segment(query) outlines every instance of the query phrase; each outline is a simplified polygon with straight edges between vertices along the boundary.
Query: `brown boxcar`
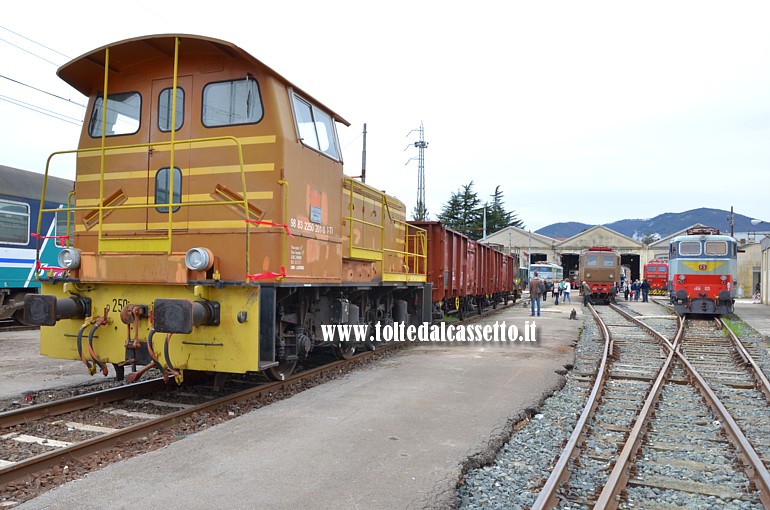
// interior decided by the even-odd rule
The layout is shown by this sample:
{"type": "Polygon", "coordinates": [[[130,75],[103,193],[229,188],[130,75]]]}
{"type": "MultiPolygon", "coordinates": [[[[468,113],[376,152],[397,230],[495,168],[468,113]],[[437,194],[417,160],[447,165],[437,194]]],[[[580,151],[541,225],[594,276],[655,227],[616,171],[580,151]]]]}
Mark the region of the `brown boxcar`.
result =
{"type": "Polygon", "coordinates": [[[517,299],[518,295],[514,285],[514,279],[518,271],[518,265],[515,258],[499,251],[488,245],[471,240],[466,236],[446,227],[441,221],[411,221],[410,224],[426,231],[428,247],[427,268],[427,280],[432,286],[432,299],[434,307],[434,316],[457,313],[462,319],[465,313],[474,309],[479,310],[489,306],[496,307],[498,303],[504,303],[508,299],[517,299]]]}

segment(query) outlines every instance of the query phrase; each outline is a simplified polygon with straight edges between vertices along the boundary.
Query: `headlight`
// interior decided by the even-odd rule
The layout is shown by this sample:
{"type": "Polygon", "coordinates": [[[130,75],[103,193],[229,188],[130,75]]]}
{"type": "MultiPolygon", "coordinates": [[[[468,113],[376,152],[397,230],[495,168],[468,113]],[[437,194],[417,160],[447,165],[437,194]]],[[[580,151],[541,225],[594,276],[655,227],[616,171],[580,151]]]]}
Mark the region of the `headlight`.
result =
{"type": "Polygon", "coordinates": [[[614,274],[610,273],[612,274],[609,274],[609,278],[612,279],[614,279],[614,274]]]}
{"type": "Polygon", "coordinates": [[[590,273],[586,273],[586,278],[591,278],[591,274],[590,273]]]}
{"type": "Polygon", "coordinates": [[[723,283],[727,281],[727,277],[726,275],[722,275],[721,274],[720,279],[723,283]]]}
{"type": "Polygon", "coordinates": [[[684,283],[685,279],[685,275],[680,275],[678,279],[679,284],[684,283]]]}
{"type": "Polygon", "coordinates": [[[195,271],[206,271],[212,267],[214,259],[213,254],[209,249],[196,247],[198,248],[193,248],[188,251],[185,257],[185,263],[188,269],[195,271]]]}
{"type": "Polygon", "coordinates": [[[58,258],[58,265],[66,269],[75,269],[79,267],[81,258],[80,255],[80,250],[73,248],[65,248],[59,253],[58,258]]]}

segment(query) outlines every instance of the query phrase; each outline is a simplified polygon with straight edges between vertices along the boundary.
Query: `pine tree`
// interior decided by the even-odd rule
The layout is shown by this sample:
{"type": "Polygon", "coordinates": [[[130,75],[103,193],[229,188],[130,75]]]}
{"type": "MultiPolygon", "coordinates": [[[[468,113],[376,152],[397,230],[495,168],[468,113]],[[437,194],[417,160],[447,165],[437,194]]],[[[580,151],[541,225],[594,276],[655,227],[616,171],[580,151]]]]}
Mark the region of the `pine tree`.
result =
{"type": "Polygon", "coordinates": [[[418,221],[427,221],[429,218],[429,214],[427,209],[424,203],[418,202],[412,212],[413,220],[418,221]]]}
{"type": "Polygon", "coordinates": [[[477,195],[473,190],[473,180],[469,184],[461,186],[460,190],[452,194],[448,203],[444,205],[441,212],[437,217],[442,221],[450,228],[463,234],[473,239],[479,239],[481,235],[482,212],[479,208],[480,201],[477,195]]]}
{"type": "Polygon", "coordinates": [[[506,227],[511,226],[523,228],[523,221],[517,218],[513,211],[506,211],[503,204],[503,193],[498,184],[492,196],[493,200],[491,204],[487,204],[487,232],[492,233],[496,232],[506,227]]]}
{"type": "Polygon", "coordinates": [[[523,227],[523,221],[517,218],[514,212],[505,210],[503,204],[503,194],[499,186],[495,187],[492,203],[487,202],[481,207],[481,201],[473,190],[473,180],[469,184],[461,186],[461,189],[451,195],[450,200],[443,207],[438,219],[444,222],[446,226],[463,234],[475,240],[481,239],[484,233],[484,212],[486,208],[486,233],[490,234],[508,226],[523,227]]]}

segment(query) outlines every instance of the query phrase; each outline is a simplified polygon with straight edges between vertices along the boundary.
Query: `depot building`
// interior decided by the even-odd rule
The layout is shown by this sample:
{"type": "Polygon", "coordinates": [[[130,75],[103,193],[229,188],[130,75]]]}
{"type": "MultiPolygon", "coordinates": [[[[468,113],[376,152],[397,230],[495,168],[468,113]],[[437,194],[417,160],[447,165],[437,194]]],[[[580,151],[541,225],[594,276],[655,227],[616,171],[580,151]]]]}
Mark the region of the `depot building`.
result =
{"type": "MultiPolygon", "coordinates": [[[[646,245],[637,240],[600,225],[589,228],[571,237],[565,239],[553,238],[516,227],[507,227],[488,236],[479,242],[490,244],[505,252],[518,257],[521,267],[528,267],[527,259],[530,263],[543,262],[552,262],[562,266],[565,277],[578,270],[578,260],[581,252],[593,246],[607,246],[621,254],[621,265],[629,268],[631,281],[643,278],[643,265],[652,260],[668,261],[669,242],[672,238],[685,234],[687,230],[707,226],[697,223],[674,234],[646,245]]],[[[760,263],[761,259],[760,244],[738,238],[740,245],[738,256],[738,283],[737,298],[750,297],[754,288],[761,279],[760,263]]]]}

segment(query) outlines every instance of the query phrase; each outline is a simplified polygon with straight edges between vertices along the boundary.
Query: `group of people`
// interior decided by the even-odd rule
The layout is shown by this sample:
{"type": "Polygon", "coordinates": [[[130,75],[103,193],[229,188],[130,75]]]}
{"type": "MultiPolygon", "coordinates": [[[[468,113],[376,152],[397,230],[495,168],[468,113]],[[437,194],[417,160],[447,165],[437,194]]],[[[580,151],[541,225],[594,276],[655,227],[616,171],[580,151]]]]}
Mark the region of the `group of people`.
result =
{"type": "MultiPolygon", "coordinates": [[[[618,286],[617,282],[615,288],[614,295],[618,293],[622,290],[626,300],[639,301],[641,296],[643,302],[648,302],[648,298],[650,287],[649,282],[645,279],[641,280],[637,279],[630,283],[625,281],[618,286]]],[[[531,316],[540,316],[541,306],[541,302],[547,299],[548,290],[546,280],[540,279],[536,271],[529,285],[531,312],[531,316]]],[[[554,281],[551,291],[556,305],[558,305],[561,298],[562,303],[568,302],[572,305],[571,296],[571,291],[573,287],[570,281],[565,279],[560,281],[554,281]]],[[[583,282],[584,291],[580,292],[584,295],[584,306],[590,299],[591,291],[586,282],[583,282]]]]}
{"type": "MultiPolygon", "coordinates": [[[[536,271],[529,285],[531,312],[531,316],[540,316],[541,302],[547,299],[548,290],[546,280],[540,279],[536,271]]],[[[557,281],[555,280],[551,289],[552,295],[555,301],[555,305],[559,304],[560,297],[562,301],[572,303],[571,298],[571,291],[572,287],[569,280],[565,280],[557,281]]]]}
{"type": "Polygon", "coordinates": [[[633,283],[624,282],[622,285],[622,290],[626,301],[630,299],[634,301],[638,301],[641,296],[643,302],[648,302],[648,296],[650,288],[649,282],[645,279],[640,282],[637,278],[633,283]]]}

